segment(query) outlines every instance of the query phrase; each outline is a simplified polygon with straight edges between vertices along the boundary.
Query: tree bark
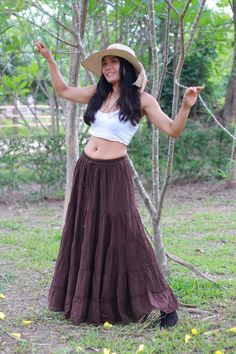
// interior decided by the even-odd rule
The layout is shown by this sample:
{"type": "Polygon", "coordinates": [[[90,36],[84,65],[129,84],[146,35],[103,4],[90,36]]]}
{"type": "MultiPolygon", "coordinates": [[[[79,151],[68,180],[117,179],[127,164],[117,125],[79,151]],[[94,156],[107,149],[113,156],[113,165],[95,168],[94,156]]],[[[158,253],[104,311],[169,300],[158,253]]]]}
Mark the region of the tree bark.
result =
{"type": "MultiPolygon", "coordinates": [[[[232,68],[231,73],[229,80],[225,103],[223,112],[223,116],[226,120],[235,123],[235,131],[234,136],[236,136],[236,0],[231,0],[233,1],[229,1],[233,13],[234,29],[234,52],[232,68]]],[[[229,169],[229,174],[228,181],[230,185],[235,186],[236,182],[236,143],[233,139],[229,169]]]]}
{"type": "MultiPolygon", "coordinates": [[[[66,135],[67,160],[66,167],[66,188],[64,205],[63,218],[63,224],[64,224],[71,192],[74,171],[79,152],[78,128],[77,111],[77,104],[67,100],[65,113],[66,135]]],[[[73,4],[73,9],[72,28],[74,35],[72,40],[74,45],[78,45],[77,38],[77,34],[81,38],[83,38],[86,16],[87,12],[88,0],[81,0],[73,4]]],[[[81,59],[81,54],[74,54],[74,49],[75,48],[71,47],[70,63],[69,76],[69,86],[78,86],[80,65],[81,59]]]]}
{"type": "Polygon", "coordinates": [[[223,116],[225,120],[230,121],[234,123],[236,123],[236,0],[231,0],[230,3],[233,12],[234,30],[234,52],[232,68],[231,73],[228,84],[227,92],[226,97],[225,104],[223,112],[223,116]]]}

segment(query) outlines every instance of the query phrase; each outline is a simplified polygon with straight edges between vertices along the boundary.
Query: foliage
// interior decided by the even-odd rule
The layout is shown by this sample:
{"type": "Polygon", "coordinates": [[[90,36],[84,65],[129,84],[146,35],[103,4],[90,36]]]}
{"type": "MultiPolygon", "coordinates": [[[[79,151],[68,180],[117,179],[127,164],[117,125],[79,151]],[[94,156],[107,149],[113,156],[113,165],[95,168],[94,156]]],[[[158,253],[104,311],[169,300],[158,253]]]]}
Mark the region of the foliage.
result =
{"type": "MultiPolygon", "coordinates": [[[[231,148],[231,138],[216,126],[204,128],[190,119],[187,126],[180,136],[176,141],[175,148],[175,154],[173,170],[173,179],[193,179],[217,177],[223,176],[221,171],[227,171],[231,148]]],[[[152,130],[143,124],[134,137],[131,143],[129,153],[137,170],[147,181],[151,180],[152,163],[151,156],[151,142],[152,130]]],[[[160,175],[164,176],[166,165],[167,145],[168,137],[161,133],[160,136],[160,152],[159,156],[160,162],[160,175]]],[[[233,126],[231,130],[233,133],[233,126]]]]}
{"type": "MultiPolygon", "coordinates": [[[[3,198],[7,196],[12,197],[13,191],[19,189],[20,185],[33,183],[39,185],[41,198],[48,197],[57,191],[61,191],[64,189],[66,169],[65,171],[66,160],[65,139],[64,135],[54,135],[50,136],[18,137],[10,137],[0,140],[0,190],[3,198]]],[[[173,170],[173,180],[181,179],[218,178],[227,178],[228,165],[231,148],[231,140],[222,130],[216,127],[203,128],[192,121],[189,121],[188,126],[176,142],[176,149],[173,170]]],[[[133,139],[129,148],[129,154],[138,172],[143,179],[147,183],[151,181],[152,166],[151,151],[151,138],[152,132],[144,121],[140,126],[139,130],[133,139]]],[[[167,139],[166,135],[160,134],[160,171],[163,177],[166,167],[167,139]]],[[[80,152],[88,138],[84,135],[80,137],[80,152]]]]}
{"type": "MultiPolygon", "coordinates": [[[[34,42],[41,39],[51,48],[64,77],[68,74],[69,55],[71,48],[60,40],[71,42],[71,34],[66,28],[70,29],[73,12],[73,2],[62,2],[58,0],[45,0],[41,2],[18,0],[13,4],[10,0],[0,1],[1,16],[0,71],[4,70],[0,83],[0,101],[4,103],[11,102],[15,98],[19,98],[24,101],[29,93],[33,95],[37,101],[48,102],[52,91],[47,68],[44,59],[35,55],[34,42]],[[66,27],[61,27],[60,22],[66,27]]],[[[232,21],[228,13],[224,12],[227,2],[222,0],[218,2],[220,10],[205,8],[199,23],[199,29],[195,35],[193,43],[188,53],[182,74],[181,81],[184,85],[205,84],[206,87],[202,95],[208,102],[213,110],[222,108],[230,67],[229,62],[232,57],[233,32],[232,21]]],[[[106,6],[106,2],[90,0],[84,39],[85,48],[87,53],[91,52],[107,45],[112,42],[118,41],[130,45],[136,52],[140,60],[144,63],[150,83],[152,79],[148,21],[148,1],[127,1],[119,0],[106,6]]],[[[192,111],[194,116],[205,124],[197,126],[189,121],[188,128],[176,142],[176,153],[174,165],[174,178],[194,178],[210,176],[227,176],[227,159],[230,155],[230,143],[227,137],[216,128],[209,129],[207,115],[203,115],[201,105],[196,105],[192,111]]],[[[149,128],[142,124],[130,147],[129,152],[137,169],[145,180],[149,181],[151,174],[151,132],[149,128]]],[[[173,58],[175,49],[176,14],[171,10],[171,20],[169,54],[169,64],[161,99],[161,105],[164,111],[170,115],[171,111],[173,67],[173,58]]],[[[164,0],[155,1],[156,19],[156,28],[158,36],[159,61],[162,65],[163,37],[167,5],[164,0]]],[[[190,27],[199,5],[199,1],[193,0],[185,18],[185,40],[188,39],[190,27]]],[[[160,141],[160,170],[162,177],[165,173],[167,144],[167,137],[161,134],[160,141]]],[[[23,179],[22,177],[16,178],[16,172],[9,174],[10,163],[2,184],[9,185],[9,189],[16,188],[23,179]]],[[[42,185],[47,178],[54,184],[53,179],[45,176],[49,173],[45,171],[32,179],[42,185]]],[[[80,86],[88,84],[86,73],[82,68],[80,76],[80,86]]],[[[177,0],[173,4],[180,12],[183,8],[184,3],[177,0]]],[[[41,161],[47,155],[36,156],[41,161]]]]}
{"type": "Polygon", "coordinates": [[[61,190],[65,181],[65,159],[66,157],[64,136],[38,136],[40,137],[25,138],[13,137],[0,140],[0,184],[3,196],[2,197],[12,198],[13,189],[19,189],[20,184],[25,183],[29,184],[34,183],[38,184],[40,187],[40,197],[46,197],[50,194],[51,190],[55,191],[57,189],[61,190]],[[7,193],[4,187],[7,187],[7,193]]]}

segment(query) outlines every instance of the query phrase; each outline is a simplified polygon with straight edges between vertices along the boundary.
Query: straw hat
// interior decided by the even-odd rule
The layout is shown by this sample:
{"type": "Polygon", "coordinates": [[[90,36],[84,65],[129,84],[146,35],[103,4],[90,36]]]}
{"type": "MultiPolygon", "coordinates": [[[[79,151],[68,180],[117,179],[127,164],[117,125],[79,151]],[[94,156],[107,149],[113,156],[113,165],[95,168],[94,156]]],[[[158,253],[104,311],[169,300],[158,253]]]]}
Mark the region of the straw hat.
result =
{"type": "Polygon", "coordinates": [[[143,91],[146,85],[147,81],[145,70],[142,64],[138,60],[133,50],[127,46],[122,44],[117,43],[110,45],[105,49],[94,53],[84,60],[81,63],[84,68],[92,72],[97,75],[102,75],[102,58],[109,55],[123,58],[130,62],[134,66],[137,76],[137,80],[132,84],[139,87],[141,92],[143,91]]]}

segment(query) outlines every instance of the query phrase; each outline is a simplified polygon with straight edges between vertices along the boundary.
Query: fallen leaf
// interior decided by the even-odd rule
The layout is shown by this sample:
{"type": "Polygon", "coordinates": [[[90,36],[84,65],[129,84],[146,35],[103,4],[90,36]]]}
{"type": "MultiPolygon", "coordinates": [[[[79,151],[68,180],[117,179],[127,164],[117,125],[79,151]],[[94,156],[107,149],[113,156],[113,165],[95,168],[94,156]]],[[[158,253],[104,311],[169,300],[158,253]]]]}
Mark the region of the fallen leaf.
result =
{"type": "Polygon", "coordinates": [[[103,349],[103,354],[110,354],[110,350],[106,348],[103,349]]]}
{"type": "Polygon", "coordinates": [[[185,344],[187,344],[192,337],[189,335],[185,335],[185,344]]]}
{"type": "Polygon", "coordinates": [[[33,322],[28,320],[23,320],[22,323],[22,325],[26,326],[31,324],[33,322]]]}
{"type": "Polygon", "coordinates": [[[19,333],[9,333],[9,335],[10,335],[16,339],[19,340],[21,338],[21,334],[19,333]]]}
{"type": "Polygon", "coordinates": [[[205,332],[202,334],[207,335],[218,334],[220,331],[218,328],[217,330],[207,331],[209,332],[205,332]]]}
{"type": "Polygon", "coordinates": [[[191,333],[193,336],[198,334],[198,333],[197,329],[193,328],[191,329],[191,333]]]}
{"type": "Polygon", "coordinates": [[[6,298],[4,294],[0,293],[0,299],[5,299],[6,298]]]}
{"type": "Polygon", "coordinates": [[[6,316],[5,315],[3,312],[0,312],[0,320],[4,320],[6,316]]]}
{"type": "Polygon", "coordinates": [[[227,330],[228,331],[235,333],[236,333],[236,327],[233,327],[227,330]]]}
{"type": "Polygon", "coordinates": [[[104,330],[105,329],[109,329],[113,327],[114,326],[110,323],[106,321],[103,325],[104,330]]]}
{"type": "Polygon", "coordinates": [[[144,352],[144,344],[140,344],[137,352],[138,353],[144,352]]]}
{"type": "Polygon", "coordinates": [[[195,249],[195,252],[198,252],[204,254],[206,252],[201,249],[195,249]]]}

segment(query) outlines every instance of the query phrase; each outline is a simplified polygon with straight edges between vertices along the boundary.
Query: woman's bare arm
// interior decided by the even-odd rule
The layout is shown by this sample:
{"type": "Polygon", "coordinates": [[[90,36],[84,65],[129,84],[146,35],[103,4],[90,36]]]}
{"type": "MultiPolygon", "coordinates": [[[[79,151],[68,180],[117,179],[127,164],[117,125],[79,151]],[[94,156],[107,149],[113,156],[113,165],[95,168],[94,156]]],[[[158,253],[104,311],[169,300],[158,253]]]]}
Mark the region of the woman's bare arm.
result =
{"type": "Polygon", "coordinates": [[[50,76],[51,81],[54,88],[56,92],[59,96],[63,98],[77,103],[86,104],[90,101],[91,98],[94,94],[96,89],[95,85],[88,86],[83,88],[77,87],[72,87],[68,86],[62,76],[52,55],[50,50],[45,46],[43,42],[37,42],[36,45],[38,52],[47,60],[50,76]]]}
{"type": "Polygon", "coordinates": [[[141,96],[141,104],[142,110],[146,116],[148,120],[158,128],[172,137],[176,138],[180,135],[184,128],[186,124],[191,107],[195,104],[198,97],[198,93],[204,88],[199,86],[197,87],[190,87],[186,89],[181,107],[175,119],[173,120],[168,117],[162,110],[159,104],[153,96],[145,92],[141,96]]]}

